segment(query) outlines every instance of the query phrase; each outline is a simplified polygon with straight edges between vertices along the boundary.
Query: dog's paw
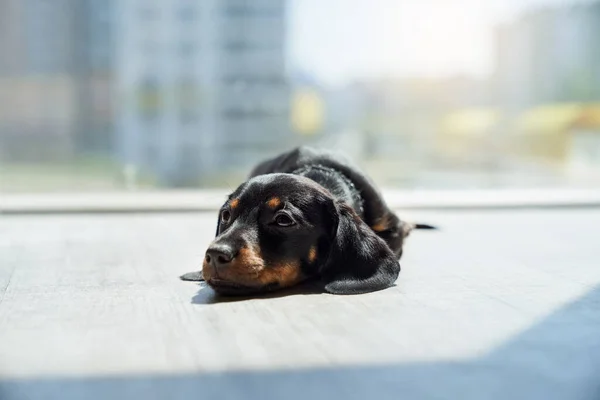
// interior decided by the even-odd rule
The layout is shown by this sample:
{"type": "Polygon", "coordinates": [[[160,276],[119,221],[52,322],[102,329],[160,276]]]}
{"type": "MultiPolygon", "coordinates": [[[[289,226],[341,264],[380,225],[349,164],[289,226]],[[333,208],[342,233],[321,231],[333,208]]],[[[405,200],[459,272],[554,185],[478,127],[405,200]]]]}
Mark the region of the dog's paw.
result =
{"type": "Polygon", "coordinates": [[[202,271],[193,271],[195,272],[191,272],[181,275],[180,278],[181,280],[186,281],[196,281],[196,282],[200,281],[204,281],[204,279],[202,275],[202,271]]]}

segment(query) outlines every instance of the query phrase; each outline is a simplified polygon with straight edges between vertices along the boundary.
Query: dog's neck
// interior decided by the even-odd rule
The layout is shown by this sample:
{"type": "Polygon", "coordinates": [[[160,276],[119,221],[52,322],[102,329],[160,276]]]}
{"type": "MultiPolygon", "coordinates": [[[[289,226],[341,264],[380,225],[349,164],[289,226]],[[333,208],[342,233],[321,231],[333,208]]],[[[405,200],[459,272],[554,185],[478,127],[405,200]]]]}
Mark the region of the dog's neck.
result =
{"type": "Polygon", "coordinates": [[[360,193],[351,180],[339,171],[333,168],[316,164],[314,165],[306,165],[292,172],[293,174],[306,177],[316,182],[328,190],[338,200],[344,202],[352,207],[358,215],[362,218],[364,213],[363,204],[363,200],[360,193]]]}

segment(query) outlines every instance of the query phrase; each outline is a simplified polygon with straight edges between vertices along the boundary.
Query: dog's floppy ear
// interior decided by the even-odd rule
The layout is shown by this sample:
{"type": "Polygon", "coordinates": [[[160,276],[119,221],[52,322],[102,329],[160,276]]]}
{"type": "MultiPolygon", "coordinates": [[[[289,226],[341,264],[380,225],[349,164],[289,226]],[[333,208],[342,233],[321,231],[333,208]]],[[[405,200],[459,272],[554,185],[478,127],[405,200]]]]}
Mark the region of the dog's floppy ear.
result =
{"type": "Polygon", "coordinates": [[[326,291],[335,294],[360,294],[384,289],[391,286],[396,280],[400,271],[400,266],[396,257],[385,242],[372,231],[347,204],[331,202],[330,209],[330,214],[334,220],[333,224],[331,246],[328,258],[321,271],[321,275],[324,281],[326,291]]]}

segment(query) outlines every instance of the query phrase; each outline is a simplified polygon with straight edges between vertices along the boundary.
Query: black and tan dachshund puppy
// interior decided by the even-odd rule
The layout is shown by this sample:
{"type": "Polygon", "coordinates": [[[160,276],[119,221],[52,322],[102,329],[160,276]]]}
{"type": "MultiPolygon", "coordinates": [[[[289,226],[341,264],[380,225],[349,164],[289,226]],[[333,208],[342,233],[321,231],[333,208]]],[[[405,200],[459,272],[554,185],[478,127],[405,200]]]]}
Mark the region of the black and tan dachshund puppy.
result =
{"type": "Polygon", "coordinates": [[[399,219],[387,206],[382,196],[367,177],[340,155],[302,147],[259,164],[251,173],[249,179],[232,193],[219,212],[216,237],[207,250],[202,271],[181,276],[185,280],[205,280],[217,293],[229,295],[245,295],[288,287],[310,279],[321,283],[324,291],[336,294],[357,294],[381,290],[394,284],[400,272],[399,260],[402,254],[404,240],[412,229],[428,229],[432,226],[409,224],[399,219]]]}

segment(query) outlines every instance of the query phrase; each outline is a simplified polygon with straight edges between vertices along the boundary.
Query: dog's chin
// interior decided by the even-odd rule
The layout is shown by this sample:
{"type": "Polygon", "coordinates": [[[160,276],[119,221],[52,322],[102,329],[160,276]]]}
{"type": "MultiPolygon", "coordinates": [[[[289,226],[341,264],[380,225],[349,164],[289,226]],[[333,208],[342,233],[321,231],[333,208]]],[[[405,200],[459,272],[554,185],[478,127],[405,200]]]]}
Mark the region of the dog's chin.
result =
{"type": "Polygon", "coordinates": [[[251,286],[217,278],[213,278],[206,281],[206,282],[217,294],[225,296],[243,296],[254,295],[256,294],[270,292],[279,288],[278,283],[258,286],[251,286]]]}

